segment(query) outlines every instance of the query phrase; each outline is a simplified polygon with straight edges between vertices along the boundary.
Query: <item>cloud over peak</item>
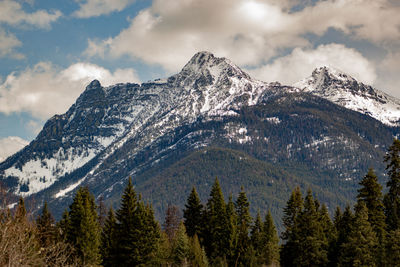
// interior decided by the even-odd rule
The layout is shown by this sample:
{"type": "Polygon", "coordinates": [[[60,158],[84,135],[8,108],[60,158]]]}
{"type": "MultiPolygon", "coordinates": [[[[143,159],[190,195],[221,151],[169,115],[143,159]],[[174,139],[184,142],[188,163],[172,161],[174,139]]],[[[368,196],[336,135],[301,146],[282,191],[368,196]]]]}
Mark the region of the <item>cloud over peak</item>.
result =
{"type": "Polygon", "coordinates": [[[81,62],[72,65],[65,69],[62,69],[48,62],[40,62],[31,68],[27,68],[19,73],[14,72],[7,76],[4,82],[0,84],[0,112],[8,114],[14,112],[30,112],[35,118],[46,119],[55,114],[59,114],[64,112],[72,105],[88,83],[93,79],[97,79],[101,81],[103,85],[110,85],[119,82],[138,82],[138,78],[134,69],[117,69],[113,72],[94,64],[81,62]]]}

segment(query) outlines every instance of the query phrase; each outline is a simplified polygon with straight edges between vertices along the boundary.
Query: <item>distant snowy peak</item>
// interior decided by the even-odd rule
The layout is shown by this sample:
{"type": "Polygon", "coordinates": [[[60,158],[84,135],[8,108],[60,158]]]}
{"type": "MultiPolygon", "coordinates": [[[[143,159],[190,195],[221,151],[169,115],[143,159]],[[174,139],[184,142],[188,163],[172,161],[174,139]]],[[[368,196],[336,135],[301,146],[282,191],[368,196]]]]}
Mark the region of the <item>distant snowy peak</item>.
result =
{"type": "Polygon", "coordinates": [[[301,81],[294,84],[293,86],[299,88],[305,92],[310,92],[315,95],[320,96],[344,107],[370,116],[378,120],[387,125],[394,126],[400,126],[400,100],[388,95],[387,94],[368,85],[366,85],[358,81],[354,78],[338,70],[330,67],[321,67],[314,70],[311,76],[301,81]]]}

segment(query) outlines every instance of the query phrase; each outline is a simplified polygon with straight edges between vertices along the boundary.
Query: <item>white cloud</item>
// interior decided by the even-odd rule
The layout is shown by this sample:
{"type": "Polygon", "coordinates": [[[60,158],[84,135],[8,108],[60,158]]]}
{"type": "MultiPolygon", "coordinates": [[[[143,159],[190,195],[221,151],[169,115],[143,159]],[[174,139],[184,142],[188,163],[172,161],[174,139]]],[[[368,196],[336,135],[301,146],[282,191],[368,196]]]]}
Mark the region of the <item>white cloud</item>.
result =
{"type": "Polygon", "coordinates": [[[80,18],[85,18],[94,17],[102,15],[106,15],[117,11],[121,11],[134,2],[136,0],[76,0],[79,4],[79,10],[75,11],[73,15],[80,18]]]}
{"type": "Polygon", "coordinates": [[[88,63],[77,63],[72,65],[65,69],[61,69],[47,62],[41,62],[32,67],[18,73],[12,73],[8,75],[0,86],[0,111],[7,114],[13,112],[20,112],[24,111],[29,112],[35,117],[42,119],[46,119],[55,114],[59,114],[64,112],[74,103],[76,99],[82,92],[87,84],[94,79],[98,79],[104,85],[110,85],[119,82],[138,82],[138,77],[133,69],[118,69],[112,72],[102,67],[88,63]]]}
{"type": "Polygon", "coordinates": [[[16,36],[10,33],[5,32],[4,30],[0,28],[0,58],[8,56],[13,58],[20,59],[24,57],[22,54],[15,52],[15,48],[19,47],[23,44],[16,38],[16,36]]]}
{"type": "Polygon", "coordinates": [[[62,13],[58,10],[54,10],[50,12],[43,10],[38,10],[34,12],[30,13],[25,12],[22,8],[21,4],[16,1],[6,0],[2,0],[0,3],[0,23],[4,23],[16,26],[16,25],[27,24],[42,28],[48,28],[52,22],[56,21],[57,19],[61,17],[62,13]]]}
{"type": "Polygon", "coordinates": [[[0,163],[4,160],[9,156],[17,152],[27,145],[29,144],[29,142],[19,137],[15,136],[9,136],[11,137],[1,138],[0,141],[0,163]]]}
{"type": "Polygon", "coordinates": [[[379,78],[376,84],[379,88],[386,91],[390,94],[399,98],[400,98],[400,75],[399,77],[400,69],[400,52],[396,52],[392,53],[389,53],[385,58],[378,66],[378,76],[379,78]]]}
{"type": "Polygon", "coordinates": [[[172,1],[154,0],[151,7],[140,12],[132,21],[130,26],[122,31],[116,36],[97,43],[90,39],[88,43],[87,55],[106,55],[116,58],[127,55],[135,59],[139,59],[151,64],[159,64],[169,71],[177,71],[197,51],[208,50],[218,55],[228,57],[238,64],[243,65],[257,66],[268,61],[272,58],[281,55],[285,49],[303,48],[311,45],[305,35],[310,33],[320,36],[324,35],[329,28],[334,28],[346,34],[351,38],[363,39],[379,44],[399,43],[400,37],[400,6],[392,4],[389,0],[332,0],[320,1],[297,11],[290,9],[296,6],[311,3],[311,1],[287,0],[283,1],[271,0],[225,0],[203,1],[176,0],[172,1]]]}
{"type": "Polygon", "coordinates": [[[372,84],[376,81],[377,75],[373,64],[366,59],[362,54],[355,50],[346,47],[340,44],[330,44],[328,45],[321,45],[314,49],[307,49],[297,48],[292,51],[292,53],[286,56],[278,58],[271,63],[254,70],[250,71],[256,78],[266,81],[278,81],[289,85],[311,75],[312,71],[317,67],[324,66],[331,66],[349,74],[360,81],[368,84],[372,84]]]}
{"type": "Polygon", "coordinates": [[[278,6],[265,1],[225,0],[203,1],[194,1],[180,0],[170,1],[154,0],[151,8],[143,10],[132,20],[131,25],[116,36],[97,43],[89,42],[89,47],[85,54],[94,55],[97,50],[99,55],[106,54],[116,58],[127,55],[135,59],[140,59],[147,63],[158,64],[171,71],[177,71],[196,51],[208,50],[231,59],[238,64],[244,65],[249,64],[257,64],[273,56],[281,49],[288,47],[303,46],[308,44],[307,40],[300,36],[290,33],[291,17],[278,6]]]}

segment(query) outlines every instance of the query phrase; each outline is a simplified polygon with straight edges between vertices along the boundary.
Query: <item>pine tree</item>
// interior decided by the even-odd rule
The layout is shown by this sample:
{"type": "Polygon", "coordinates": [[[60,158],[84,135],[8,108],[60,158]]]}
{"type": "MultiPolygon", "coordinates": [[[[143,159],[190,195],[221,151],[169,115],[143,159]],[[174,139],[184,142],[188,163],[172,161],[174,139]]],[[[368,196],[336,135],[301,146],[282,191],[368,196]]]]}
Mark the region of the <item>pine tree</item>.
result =
{"type": "Polygon", "coordinates": [[[60,221],[57,223],[58,239],[59,237],[62,241],[66,241],[68,237],[67,234],[68,236],[69,229],[71,225],[68,209],[65,209],[62,215],[62,217],[60,221]]]}
{"type": "Polygon", "coordinates": [[[397,266],[400,262],[400,229],[390,231],[387,236],[387,241],[386,243],[387,247],[386,262],[387,266],[397,266]]]}
{"type": "Polygon", "coordinates": [[[57,236],[56,234],[55,221],[48,209],[47,202],[45,202],[44,205],[41,215],[37,218],[36,222],[36,226],[38,231],[38,236],[40,244],[42,247],[46,247],[51,245],[51,244],[55,242],[57,236]]]}
{"type": "Polygon", "coordinates": [[[295,254],[296,256],[293,261],[295,266],[325,266],[328,261],[327,251],[328,247],[328,242],[320,222],[320,217],[316,208],[314,199],[311,190],[308,191],[304,201],[304,207],[298,218],[298,235],[297,246],[295,246],[295,254]]]}
{"type": "Polygon", "coordinates": [[[173,259],[175,264],[179,266],[183,266],[187,265],[190,251],[189,237],[187,236],[185,227],[182,221],[179,225],[176,235],[176,236],[173,243],[174,243],[172,251],[173,253],[173,259]]]}
{"type": "Polygon", "coordinates": [[[104,224],[101,237],[101,250],[102,260],[103,266],[107,267],[108,266],[114,266],[113,262],[115,261],[114,257],[116,254],[117,245],[116,243],[117,239],[116,230],[117,221],[114,212],[112,208],[111,207],[106,218],[104,222],[104,224]]]}
{"type": "Polygon", "coordinates": [[[225,258],[229,250],[229,242],[230,236],[229,229],[226,227],[229,223],[226,210],[226,206],[220,185],[217,177],[213,186],[210,193],[210,197],[207,202],[204,221],[205,225],[204,232],[201,234],[204,239],[204,244],[207,254],[209,258],[215,261],[219,261],[225,258]]]}
{"type": "Polygon", "coordinates": [[[337,266],[337,261],[339,254],[339,250],[338,237],[339,233],[338,229],[342,219],[343,214],[339,206],[337,206],[334,215],[333,221],[332,223],[333,227],[332,231],[333,235],[333,239],[330,242],[328,252],[328,259],[329,263],[328,266],[337,266]]]}
{"type": "Polygon", "coordinates": [[[201,247],[197,234],[196,234],[191,238],[190,247],[190,254],[189,252],[190,262],[191,266],[196,267],[205,267],[209,266],[208,261],[204,248],[201,247]]]}
{"type": "Polygon", "coordinates": [[[201,231],[201,224],[203,205],[202,205],[199,197],[195,188],[196,187],[193,187],[185,205],[185,208],[183,212],[184,222],[188,236],[192,237],[196,234],[198,235],[201,231]]]}
{"type": "Polygon", "coordinates": [[[255,256],[257,259],[258,264],[261,265],[263,261],[262,256],[264,252],[264,242],[265,242],[264,238],[263,223],[260,214],[258,210],[254,223],[251,228],[250,238],[251,242],[252,247],[253,245],[255,256]]]}
{"type": "Polygon", "coordinates": [[[96,264],[99,263],[101,258],[100,253],[100,226],[98,220],[97,209],[94,198],[87,187],[82,187],[78,189],[73,201],[74,202],[70,205],[69,220],[70,222],[67,231],[67,239],[75,248],[84,265],[96,264]]]}
{"type": "Polygon", "coordinates": [[[172,264],[172,258],[171,260],[172,254],[172,246],[169,241],[168,237],[164,231],[161,231],[159,241],[157,242],[157,246],[154,255],[149,263],[149,266],[171,266],[172,264]]]}
{"type": "Polygon", "coordinates": [[[347,205],[342,215],[339,208],[337,210],[335,216],[334,224],[335,228],[337,234],[335,243],[336,244],[332,245],[331,251],[330,262],[330,266],[338,266],[340,259],[346,257],[347,252],[344,247],[344,244],[348,242],[354,221],[354,215],[349,205],[347,205]]]}
{"type": "Polygon", "coordinates": [[[298,217],[302,211],[303,205],[303,200],[301,192],[299,187],[296,187],[292,193],[289,199],[285,208],[284,207],[283,225],[285,229],[281,236],[285,243],[283,244],[280,257],[282,266],[293,266],[294,259],[297,257],[296,243],[299,238],[298,225],[298,217]]]}
{"type": "Polygon", "coordinates": [[[267,265],[268,266],[278,266],[279,264],[279,240],[276,228],[270,211],[269,210],[265,218],[265,220],[262,231],[263,235],[262,239],[264,244],[263,254],[262,255],[263,263],[267,265]]]}
{"type": "Polygon", "coordinates": [[[375,175],[374,171],[371,167],[367,174],[360,183],[361,187],[358,192],[357,200],[364,202],[367,208],[368,212],[368,220],[372,227],[379,241],[377,253],[374,257],[377,259],[376,264],[379,266],[385,266],[385,249],[386,229],[384,209],[383,199],[382,192],[382,186],[378,182],[377,176],[375,175]]]}
{"type": "Polygon", "coordinates": [[[347,240],[342,246],[342,252],[339,258],[339,266],[359,266],[372,267],[376,266],[374,258],[378,241],[376,235],[368,221],[368,211],[364,202],[360,201],[362,202],[357,203],[355,217],[351,229],[350,233],[347,240]]]}
{"type": "Polygon", "coordinates": [[[121,205],[119,210],[117,211],[116,215],[118,223],[117,224],[117,245],[118,243],[116,259],[118,259],[117,264],[123,266],[138,264],[135,257],[133,253],[137,251],[136,245],[137,241],[137,236],[141,234],[137,228],[135,220],[136,218],[136,212],[138,208],[138,203],[137,197],[132,185],[131,178],[129,178],[128,184],[125,189],[121,199],[121,205]]]}
{"type": "Polygon", "coordinates": [[[238,238],[237,242],[236,253],[235,258],[236,266],[245,266],[249,264],[245,260],[246,251],[250,244],[249,232],[252,219],[250,215],[249,208],[250,204],[249,203],[246,195],[243,188],[241,186],[241,190],[238,196],[237,200],[235,204],[237,217],[237,238],[238,238]]]}
{"type": "Polygon", "coordinates": [[[158,242],[160,235],[160,231],[158,223],[155,221],[152,208],[143,204],[143,202],[138,200],[132,184],[131,178],[129,178],[128,184],[125,189],[121,201],[121,206],[116,215],[118,223],[117,224],[117,244],[116,264],[123,266],[134,266],[146,264],[152,260],[151,258],[156,252],[158,242]]]}
{"type": "Polygon", "coordinates": [[[228,219],[227,231],[229,238],[229,246],[226,256],[227,263],[230,265],[234,265],[235,263],[235,253],[237,245],[238,239],[237,215],[235,207],[233,200],[232,193],[231,195],[230,193],[228,202],[226,206],[227,219],[228,219]]]}
{"type": "Polygon", "coordinates": [[[389,179],[387,183],[387,186],[389,189],[388,193],[385,195],[384,199],[386,219],[386,222],[389,230],[395,230],[400,228],[400,140],[395,139],[393,143],[390,147],[385,157],[385,161],[387,165],[386,169],[388,172],[389,179]]]}

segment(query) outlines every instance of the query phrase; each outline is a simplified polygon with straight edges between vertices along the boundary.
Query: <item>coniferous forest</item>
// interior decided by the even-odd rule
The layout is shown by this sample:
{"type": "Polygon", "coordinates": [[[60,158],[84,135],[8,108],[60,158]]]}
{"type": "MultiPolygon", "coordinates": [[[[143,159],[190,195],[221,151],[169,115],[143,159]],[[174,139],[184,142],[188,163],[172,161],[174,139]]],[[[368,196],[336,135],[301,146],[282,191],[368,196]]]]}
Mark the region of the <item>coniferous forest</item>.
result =
{"type": "Polygon", "coordinates": [[[96,202],[88,187],[78,188],[72,203],[57,223],[45,204],[39,217],[32,218],[21,198],[14,210],[2,209],[0,217],[0,266],[199,266],[400,266],[400,141],[395,139],[384,158],[387,174],[386,189],[380,185],[374,170],[370,168],[360,182],[354,206],[338,207],[334,214],[329,215],[327,206],[320,202],[310,189],[302,193],[299,187],[294,188],[285,206],[282,219],[284,230],[279,236],[271,213],[267,210],[260,210],[254,218],[250,215],[250,205],[243,187],[237,196],[230,195],[228,199],[224,198],[219,182],[216,178],[206,203],[202,203],[194,187],[188,197],[183,211],[173,204],[168,206],[163,223],[156,221],[152,206],[144,201],[135,189],[130,178],[121,197],[119,208],[115,211],[111,208],[107,209],[103,201],[96,202]]]}

